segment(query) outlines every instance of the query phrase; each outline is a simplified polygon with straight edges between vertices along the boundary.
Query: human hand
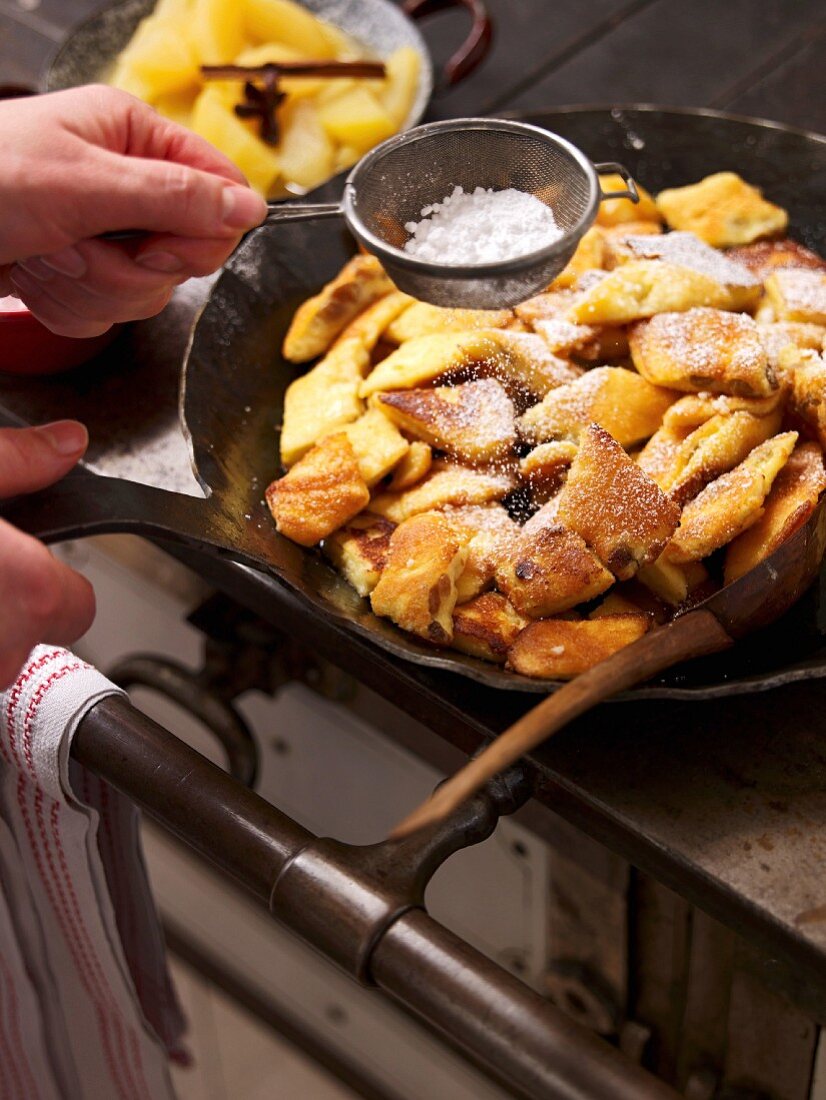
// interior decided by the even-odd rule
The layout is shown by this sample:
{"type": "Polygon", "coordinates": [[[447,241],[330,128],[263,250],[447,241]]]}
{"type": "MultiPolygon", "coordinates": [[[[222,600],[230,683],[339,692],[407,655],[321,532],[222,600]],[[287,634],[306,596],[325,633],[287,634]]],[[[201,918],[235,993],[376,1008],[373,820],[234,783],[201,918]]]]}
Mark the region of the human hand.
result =
{"type": "Polygon", "coordinates": [[[52,94],[0,102],[0,208],[6,213],[0,224],[0,296],[15,293],[52,332],[78,337],[100,335],[117,322],[151,317],[166,305],[175,286],[192,276],[209,274],[222,265],[236,246],[243,232],[262,222],[267,207],[229,160],[197,135],[165,119],[147,105],[128,94],[106,86],[89,86],[52,94]],[[103,232],[140,229],[152,235],[137,242],[112,242],[93,239],[103,232]]]}
{"type": "MultiPolygon", "coordinates": [[[[32,648],[37,643],[65,645],[74,641],[89,629],[95,613],[95,596],[87,580],[54,557],[42,543],[0,520],[0,691],[11,685],[32,648]]],[[[0,498],[36,491],[60,479],[74,466],[86,449],[88,437],[84,426],[74,421],[62,421],[30,429],[0,429],[0,498]]]]}

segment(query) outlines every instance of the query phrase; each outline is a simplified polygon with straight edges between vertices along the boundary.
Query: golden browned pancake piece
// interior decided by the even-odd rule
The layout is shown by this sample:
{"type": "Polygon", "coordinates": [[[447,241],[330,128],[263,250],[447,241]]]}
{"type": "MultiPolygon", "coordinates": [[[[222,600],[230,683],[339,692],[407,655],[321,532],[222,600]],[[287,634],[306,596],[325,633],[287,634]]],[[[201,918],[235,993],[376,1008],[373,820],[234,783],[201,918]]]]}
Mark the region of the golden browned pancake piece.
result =
{"type": "Polygon", "coordinates": [[[286,390],[284,401],[283,425],[280,442],[281,461],[289,467],[324,436],[357,419],[365,408],[358,395],[364,372],[369,364],[369,353],[358,339],[338,342],[323,359],[304,375],[293,381],[286,390]]]}
{"type": "Polygon", "coordinates": [[[524,530],[495,570],[497,587],[506,595],[519,612],[533,619],[565,611],[602,593],[613,584],[613,578],[578,534],[557,523],[539,527],[529,533],[524,530]]]}
{"type": "Polygon", "coordinates": [[[657,207],[671,228],[690,231],[711,245],[719,248],[748,244],[762,237],[773,236],[785,230],[789,221],[786,211],[764,199],[760,190],[752,186],[734,172],[720,172],[708,176],[695,184],[663,191],[656,198],[657,207]]]}
{"type": "Polygon", "coordinates": [[[674,479],[676,469],[682,467],[681,451],[688,432],[680,429],[673,430],[663,425],[651,438],[638,454],[636,460],[640,467],[664,492],[668,491],[674,479]]]}
{"type": "Polygon", "coordinates": [[[642,608],[625,594],[615,587],[605,597],[596,608],[589,613],[587,618],[591,620],[623,614],[636,614],[642,612],[642,608]]]}
{"type": "Polygon", "coordinates": [[[670,406],[663,417],[663,427],[677,434],[682,433],[683,439],[690,432],[713,417],[719,415],[728,415],[741,411],[747,412],[756,417],[766,416],[781,408],[783,394],[779,388],[771,395],[765,398],[747,398],[705,393],[685,396],[670,406]]]}
{"type": "Polygon", "coordinates": [[[430,470],[432,463],[432,451],[429,445],[418,440],[412,442],[404,456],[395,468],[388,489],[394,492],[403,490],[411,487],[421,480],[430,470]]]}
{"type": "Polygon", "coordinates": [[[610,271],[620,263],[632,258],[626,247],[626,241],[630,238],[634,238],[642,236],[657,236],[662,235],[662,226],[659,222],[645,221],[631,221],[611,226],[601,226],[600,231],[603,237],[604,244],[603,269],[610,271]]]}
{"type": "Polygon", "coordinates": [[[442,459],[433,461],[429,471],[423,478],[406,491],[380,493],[373,498],[370,510],[376,514],[382,515],[396,523],[422,512],[441,509],[448,506],[483,504],[503,499],[516,485],[516,473],[505,467],[496,467],[489,469],[472,469],[442,459]]]}
{"type": "Polygon", "coordinates": [[[589,371],[576,381],[553,391],[538,404],[527,410],[518,421],[520,436],[529,442],[544,442],[560,437],[577,438],[580,432],[591,423],[599,423],[624,446],[630,446],[650,437],[659,426],[668,407],[679,396],[676,392],[653,384],[635,372],[623,368],[601,367],[589,371]]]}
{"type": "Polygon", "coordinates": [[[681,446],[673,464],[668,485],[661,485],[668,493],[669,497],[681,506],[694,497],[708,484],[743,461],[754,448],[774,435],[780,428],[782,416],[780,408],[762,418],[743,411],[712,417],[688,436],[681,446]]]}
{"type": "Polygon", "coordinates": [[[379,298],[391,292],[395,288],[375,257],[367,255],[357,255],[347,263],[335,279],[325,286],[320,293],[301,304],[295,314],[284,341],[283,352],[285,358],[295,362],[303,362],[324,353],[336,338],[359,313],[379,298]]]}
{"type": "Polygon", "coordinates": [[[727,549],[724,570],[725,583],[735,580],[771,554],[807,520],[816,506],[821,493],[826,489],[826,475],[821,448],[816,442],[808,442],[798,446],[777,476],[765,501],[763,514],[751,527],[732,542],[727,549]]]}
{"type": "Polygon", "coordinates": [[[667,549],[667,559],[679,563],[698,561],[726,544],[758,520],[762,514],[762,506],[775,478],[790,456],[798,437],[797,432],[787,432],[770,439],[753,450],[743,462],[711,483],[683,509],[680,526],[667,549]]]}
{"type": "Polygon", "coordinates": [[[542,338],[549,351],[555,356],[572,356],[587,362],[602,362],[606,360],[624,357],[628,352],[627,334],[623,326],[577,324],[567,319],[567,312],[578,298],[578,293],[572,290],[551,290],[538,295],[516,307],[516,312],[520,319],[542,338]]]}
{"type": "Polygon", "coordinates": [[[676,529],[679,521],[679,509],[625,452],[606,430],[597,425],[592,425],[580,435],[580,446],[559,496],[558,516],[560,522],[579,534],[609,570],[619,579],[628,579],[642,566],[656,559],[676,529]]]}
{"type": "Polygon", "coordinates": [[[747,315],[701,307],[686,311],[662,313],[632,326],[629,341],[634,364],[639,372],[652,383],[687,392],[710,392],[749,397],[770,396],[778,387],[777,379],[769,366],[766,350],[757,324],[747,315]]]}
{"type": "Polygon", "coordinates": [[[356,316],[341,333],[338,340],[358,339],[367,350],[372,352],[383,337],[387,328],[414,300],[408,295],[398,291],[394,291],[378,299],[356,316]]]}
{"type": "Polygon", "coordinates": [[[508,548],[519,534],[520,529],[500,503],[445,508],[442,513],[466,544],[467,558],[464,569],[457,582],[457,603],[461,605],[492,586],[497,565],[508,552],[508,548]]]}
{"type": "Polygon", "coordinates": [[[576,621],[548,619],[532,623],[519,634],[508,652],[508,667],[521,674],[535,678],[570,679],[582,673],[643,636],[650,629],[651,619],[646,613],[630,613],[576,621]]]}
{"type": "Polygon", "coordinates": [[[775,321],[792,321],[826,325],[826,270],[779,269],[766,279],[765,286],[767,300],[771,307],[775,321]]]}
{"type": "Polygon", "coordinates": [[[531,450],[519,463],[520,473],[523,479],[535,490],[539,489],[547,495],[556,490],[564,480],[567,472],[577,452],[577,445],[569,440],[558,440],[540,444],[531,450]]]}
{"type": "Polygon", "coordinates": [[[392,422],[380,409],[370,408],[357,420],[345,426],[342,430],[350,442],[357,460],[361,474],[368,486],[372,488],[401,461],[409,449],[409,445],[392,422]]]}
{"type": "Polygon", "coordinates": [[[380,517],[363,513],[358,515],[324,539],[323,552],[361,596],[368,596],[375,586],[385,565],[391,536],[395,528],[394,524],[380,517]]]}
{"type": "Polygon", "coordinates": [[[801,244],[788,238],[777,240],[761,241],[730,249],[726,254],[728,258],[746,267],[762,282],[778,268],[796,268],[820,270],[826,270],[826,261],[801,244]]]}
{"type": "Polygon", "coordinates": [[[454,631],[452,647],[469,655],[500,664],[504,663],[509,648],[521,630],[528,624],[529,620],[519,614],[504,596],[495,592],[487,592],[456,608],[454,615],[454,631]]]}
{"type": "Polygon", "coordinates": [[[765,347],[770,368],[776,374],[782,386],[786,380],[783,374],[781,356],[787,347],[816,350],[820,351],[826,348],[826,326],[803,322],[779,321],[780,322],[758,324],[759,333],[765,347]]]}
{"type": "MultiPolygon", "coordinates": [[[[636,222],[649,222],[658,225],[663,219],[652,196],[645,188],[637,183],[639,202],[635,203],[627,198],[622,198],[603,200],[599,205],[596,218],[596,225],[602,227],[624,226],[636,222]]],[[[620,175],[611,173],[600,176],[600,187],[603,192],[624,190],[627,185],[620,175]]]]}
{"type": "Polygon", "coordinates": [[[826,357],[813,351],[787,347],[780,355],[781,371],[790,384],[790,406],[794,413],[815,433],[822,447],[826,445],[826,357]]]}
{"type": "Polygon", "coordinates": [[[380,393],[373,398],[386,416],[408,434],[417,437],[438,450],[475,464],[492,462],[508,454],[513,448],[516,438],[514,407],[502,385],[494,379],[482,379],[458,385],[380,393]]]}
{"type": "Polygon", "coordinates": [[[345,434],[330,435],[304,456],[281,478],[271,484],[266,491],[266,499],[279,532],[303,546],[315,545],[363,509],[369,500],[369,491],[361,474],[353,450],[345,434]]]}
{"type": "Polygon", "coordinates": [[[634,260],[623,264],[588,286],[568,310],[567,319],[578,324],[623,324],[646,318],[665,311],[682,311],[698,306],[706,306],[724,309],[738,308],[739,299],[723,284],[706,274],[676,264],[655,260],[634,260]]]}
{"type": "Polygon", "coordinates": [[[552,282],[549,289],[565,289],[574,285],[582,273],[588,270],[599,269],[603,267],[604,247],[604,240],[600,230],[595,225],[588,229],[579,242],[573,256],[561,273],[552,282]]]}
{"type": "Polygon", "coordinates": [[[408,340],[379,363],[361,384],[360,397],[366,397],[382,391],[412,389],[435,381],[446,375],[470,371],[479,372],[482,366],[496,354],[498,345],[491,329],[467,332],[433,333],[408,340]]]}
{"type": "Polygon", "coordinates": [[[392,534],[384,568],[371,596],[371,605],[376,614],[390,618],[401,628],[432,642],[442,644],[450,642],[453,632],[453,613],[457,596],[456,582],[464,567],[467,554],[466,549],[447,520],[440,514],[431,512],[415,516],[402,523],[392,534]]]}
{"type": "Polygon", "coordinates": [[[760,279],[745,266],[732,259],[730,253],[724,253],[710,246],[693,233],[677,231],[662,235],[627,236],[615,247],[615,265],[636,260],[657,260],[704,275],[725,289],[727,301],[720,303],[720,308],[741,310],[753,308],[759,300],[762,291],[760,279]]]}
{"type": "Polygon", "coordinates": [[[386,335],[389,340],[397,344],[402,344],[408,340],[431,334],[450,332],[465,332],[476,329],[489,329],[510,327],[515,315],[512,310],[488,310],[454,309],[441,307],[417,301],[412,304],[388,326],[386,335]]]}
{"type": "Polygon", "coordinates": [[[431,334],[408,340],[379,363],[361,384],[359,394],[363,398],[382,391],[407,390],[423,386],[448,376],[452,379],[486,377],[497,378],[506,388],[510,384],[540,397],[555,387],[576,377],[580,372],[563,360],[552,355],[540,337],[534,334],[501,329],[481,329],[467,332],[431,334]]]}

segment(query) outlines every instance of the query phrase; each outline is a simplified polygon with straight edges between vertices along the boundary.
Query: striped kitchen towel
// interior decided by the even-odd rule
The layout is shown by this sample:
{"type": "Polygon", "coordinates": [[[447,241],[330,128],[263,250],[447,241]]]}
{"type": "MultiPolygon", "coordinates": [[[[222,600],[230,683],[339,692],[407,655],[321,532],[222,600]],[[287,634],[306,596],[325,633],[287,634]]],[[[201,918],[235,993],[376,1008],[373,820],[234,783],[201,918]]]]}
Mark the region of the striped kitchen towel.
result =
{"type": "Polygon", "coordinates": [[[72,737],[83,715],[103,697],[120,690],[90,666],[65,650],[40,645],[33,651],[14,685],[0,695],[0,1100],[175,1100],[168,1070],[169,1058],[187,1059],[182,1043],[184,1022],[167,973],[163,941],[142,858],[136,809],[122,796],[69,758],[72,737]]]}

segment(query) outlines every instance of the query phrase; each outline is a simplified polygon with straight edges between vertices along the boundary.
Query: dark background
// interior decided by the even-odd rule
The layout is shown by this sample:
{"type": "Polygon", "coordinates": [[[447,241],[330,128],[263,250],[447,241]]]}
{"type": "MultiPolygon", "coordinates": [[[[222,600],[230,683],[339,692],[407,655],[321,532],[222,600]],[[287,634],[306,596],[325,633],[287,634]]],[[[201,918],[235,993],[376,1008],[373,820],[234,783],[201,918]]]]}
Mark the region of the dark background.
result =
{"type": "MultiPolygon", "coordinates": [[[[707,106],[773,119],[811,130],[826,131],[826,102],[823,57],[826,44],[826,4],[821,0],[485,0],[497,26],[493,54],[469,81],[434,103],[435,116],[542,108],[575,103],[656,102],[664,105],[707,106]]],[[[40,71],[67,28],[103,5],[95,0],[0,0],[0,80],[29,83],[40,71]]],[[[444,59],[466,30],[467,18],[463,12],[449,12],[429,19],[424,30],[437,58],[444,59]]]]}

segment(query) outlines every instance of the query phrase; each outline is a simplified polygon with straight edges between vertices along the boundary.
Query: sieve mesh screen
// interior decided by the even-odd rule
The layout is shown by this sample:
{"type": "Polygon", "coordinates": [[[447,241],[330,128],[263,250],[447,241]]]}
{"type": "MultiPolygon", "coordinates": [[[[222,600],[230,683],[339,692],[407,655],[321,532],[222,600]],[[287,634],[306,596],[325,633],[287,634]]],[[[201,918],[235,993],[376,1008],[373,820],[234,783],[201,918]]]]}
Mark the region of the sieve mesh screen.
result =
{"type": "Polygon", "coordinates": [[[397,286],[418,298],[437,304],[491,308],[515,304],[546,286],[567,263],[593,217],[597,199],[596,174],[588,161],[555,135],[521,124],[498,120],[462,120],[421,127],[386,143],[357,166],[349,180],[351,228],[380,259],[397,286]],[[477,187],[496,190],[511,188],[533,195],[552,209],[562,236],[552,246],[531,255],[465,269],[399,256],[394,250],[403,249],[408,236],[404,223],[420,220],[422,208],[442,201],[458,186],[470,193],[477,187]]]}
{"type": "Polygon", "coordinates": [[[517,134],[499,131],[450,130],[435,133],[387,151],[360,174],[356,182],[358,215],[372,232],[399,248],[397,231],[387,238],[388,225],[398,227],[403,242],[407,235],[403,228],[405,222],[418,219],[423,206],[442,201],[457,185],[469,192],[478,186],[500,190],[512,188],[534,195],[553,209],[559,227],[569,233],[587,210],[590,194],[589,179],[567,150],[528,134],[517,134]]]}

